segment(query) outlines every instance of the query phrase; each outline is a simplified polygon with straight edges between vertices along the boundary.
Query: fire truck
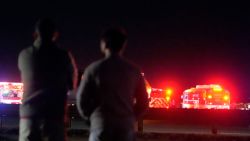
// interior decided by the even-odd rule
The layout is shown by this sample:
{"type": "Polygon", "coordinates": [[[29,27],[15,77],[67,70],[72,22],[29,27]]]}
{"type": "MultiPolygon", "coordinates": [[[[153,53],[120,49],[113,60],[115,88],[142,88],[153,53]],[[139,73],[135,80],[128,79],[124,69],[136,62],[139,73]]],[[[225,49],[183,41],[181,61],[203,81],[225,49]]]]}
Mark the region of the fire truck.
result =
{"type": "Polygon", "coordinates": [[[171,96],[172,94],[172,90],[168,89],[166,90],[154,88],[152,88],[151,91],[149,99],[149,108],[169,108],[174,106],[173,103],[171,96]]]}
{"type": "Polygon", "coordinates": [[[209,85],[196,85],[196,87],[195,88],[191,88],[184,91],[182,97],[181,95],[182,101],[182,108],[204,109],[230,109],[230,95],[229,91],[223,88],[219,85],[215,84],[211,84],[209,85]]]}
{"type": "MultiPolygon", "coordinates": [[[[146,86],[147,91],[149,100],[149,108],[169,108],[174,106],[174,101],[172,100],[172,96],[173,90],[169,88],[165,90],[163,89],[156,88],[152,88],[148,81],[147,81],[144,76],[144,79],[146,86]]],[[[143,76],[145,75],[143,74],[142,74],[143,76]]]]}
{"type": "Polygon", "coordinates": [[[21,104],[21,102],[23,94],[23,84],[21,83],[5,82],[0,82],[0,104],[21,104]]]}

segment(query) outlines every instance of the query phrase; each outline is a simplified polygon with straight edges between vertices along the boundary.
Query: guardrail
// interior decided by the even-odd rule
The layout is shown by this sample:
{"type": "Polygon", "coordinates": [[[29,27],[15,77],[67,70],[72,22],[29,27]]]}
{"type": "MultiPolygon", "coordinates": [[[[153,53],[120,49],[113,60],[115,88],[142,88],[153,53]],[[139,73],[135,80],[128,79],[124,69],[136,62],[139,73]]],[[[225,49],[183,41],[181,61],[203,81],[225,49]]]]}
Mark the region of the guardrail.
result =
{"type": "Polygon", "coordinates": [[[250,111],[246,110],[232,110],[210,109],[160,109],[156,108],[158,109],[148,109],[148,110],[142,119],[138,121],[138,130],[139,132],[143,132],[143,121],[146,120],[163,120],[170,123],[178,125],[199,125],[206,126],[211,128],[212,133],[215,132],[218,127],[228,127],[232,126],[237,127],[244,127],[249,128],[250,126],[250,111]]]}

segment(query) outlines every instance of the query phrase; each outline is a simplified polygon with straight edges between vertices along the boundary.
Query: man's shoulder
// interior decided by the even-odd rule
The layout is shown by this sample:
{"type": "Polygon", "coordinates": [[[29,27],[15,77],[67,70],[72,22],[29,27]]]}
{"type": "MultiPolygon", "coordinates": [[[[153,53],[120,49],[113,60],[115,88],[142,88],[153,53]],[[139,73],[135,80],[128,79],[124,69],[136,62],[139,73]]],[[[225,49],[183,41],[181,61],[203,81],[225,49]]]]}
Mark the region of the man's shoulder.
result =
{"type": "Polygon", "coordinates": [[[97,69],[101,67],[100,66],[104,63],[104,59],[100,59],[100,60],[95,61],[91,63],[91,64],[87,66],[86,70],[90,70],[89,71],[91,70],[92,71],[97,69]]]}
{"type": "MultiPolygon", "coordinates": [[[[86,67],[86,71],[89,72],[96,72],[103,69],[103,68],[110,67],[111,67],[109,63],[108,64],[109,60],[110,59],[106,59],[105,58],[98,60],[91,63],[91,64],[86,67]]],[[[141,72],[141,71],[140,67],[131,61],[127,59],[123,58],[120,58],[119,64],[120,68],[122,65],[122,68],[127,68],[124,70],[128,70],[133,72],[136,73],[140,74],[141,72]]],[[[111,66],[114,67],[116,66],[111,66]]]]}
{"type": "Polygon", "coordinates": [[[21,50],[19,54],[19,56],[25,56],[31,54],[32,54],[33,50],[33,48],[34,47],[30,46],[28,47],[27,47],[21,50]]]}

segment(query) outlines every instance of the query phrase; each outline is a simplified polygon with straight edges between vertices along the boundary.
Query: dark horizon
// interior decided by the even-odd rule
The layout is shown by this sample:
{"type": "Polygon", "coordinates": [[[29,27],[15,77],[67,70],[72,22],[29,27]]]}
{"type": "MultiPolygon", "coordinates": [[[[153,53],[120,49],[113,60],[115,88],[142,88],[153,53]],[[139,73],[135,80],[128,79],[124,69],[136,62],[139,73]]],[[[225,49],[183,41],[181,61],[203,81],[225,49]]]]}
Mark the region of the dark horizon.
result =
{"type": "Polygon", "coordinates": [[[58,25],[60,30],[60,37],[58,44],[62,47],[70,50],[75,57],[79,69],[82,70],[90,63],[102,57],[99,48],[99,35],[104,28],[110,25],[120,25],[125,27],[128,31],[129,37],[127,50],[124,55],[129,59],[133,61],[140,66],[146,77],[153,87],[164,88],[169,86],[178,89],[175,91],[181,94],[184,90],[199,84],[205,84],[216,83],[220,84],[231,91],[234,100],[250,100],[250,94],[248,91],[250,80],[250,66],[249,57],[250,47],[249,38],[250,32],[249,28],[250,22],[250,17],[248,8],[242,4],[228,4],[227,6],[223,3],[200,3],[178,2],[174,3],[164,2],[159,3],[151,1],[137,2],[131,1],[127,1],[123,3],[114,1],[98,3],[92,2],[73,2],[57,1],[53,2],[39,1],[29,1],[25,3],[21,2],[14,4],[10,2],[5,2],[1,10],[0,35],[1,42],[0,63],[0,81],[20,81],[19,73],[17,67],[17,57],[20,50],[32,44],[33,41],[32,34],[35,22],[41,17],[50,17],[54,19],[58,25]]]}

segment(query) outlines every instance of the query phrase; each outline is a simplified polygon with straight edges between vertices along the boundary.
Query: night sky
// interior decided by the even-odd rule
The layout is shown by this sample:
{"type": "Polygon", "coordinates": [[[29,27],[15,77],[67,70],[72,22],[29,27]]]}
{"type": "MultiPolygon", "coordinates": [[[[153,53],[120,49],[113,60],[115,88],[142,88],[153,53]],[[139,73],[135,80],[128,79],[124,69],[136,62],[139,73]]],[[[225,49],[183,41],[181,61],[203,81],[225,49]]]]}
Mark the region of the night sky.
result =
{"type": "Polygon", "coordinates": [[[204,3],[203,1],[194,3],[180,1],[172,3],[164,2],[157,2],[153,0],[136,1],[132,0],[122,1],[105,1],[101,2],[95,1],[90,2],[88,1],[77,2],[60,0],[51,2],[43,1],[28,0],[24,2],[16,1],[1,2],[0,11],[1,22],[0,23],[0,81],[21,81],[17,67],[17,57],[20,50],[32,44],[33,40],[32,34],[34,29],[34,25],[40,17],[49,17],[53,18],[59,27],[60,37],[58,44],[63,48],[69,49],[75,57],[79,69],[82,70],[93,61],[103,57],[99,50],[99,35],[104,28],[113,25],[119,25],[123,26],[128,30],[129,38],[127,49],[124,54],[128,58],[140,66],[149,81],[153,87],[163,88],[172,87],[177,94],[181,94],[183,90],[194,86],[198,84],[208,84],[213,83],[220,84],[230,90],[235,101],[250,101],[250,94],[249,90],[250,80],[250,39],[250,13],[246,4],[224,2],[216,3],[204,3]]]}

